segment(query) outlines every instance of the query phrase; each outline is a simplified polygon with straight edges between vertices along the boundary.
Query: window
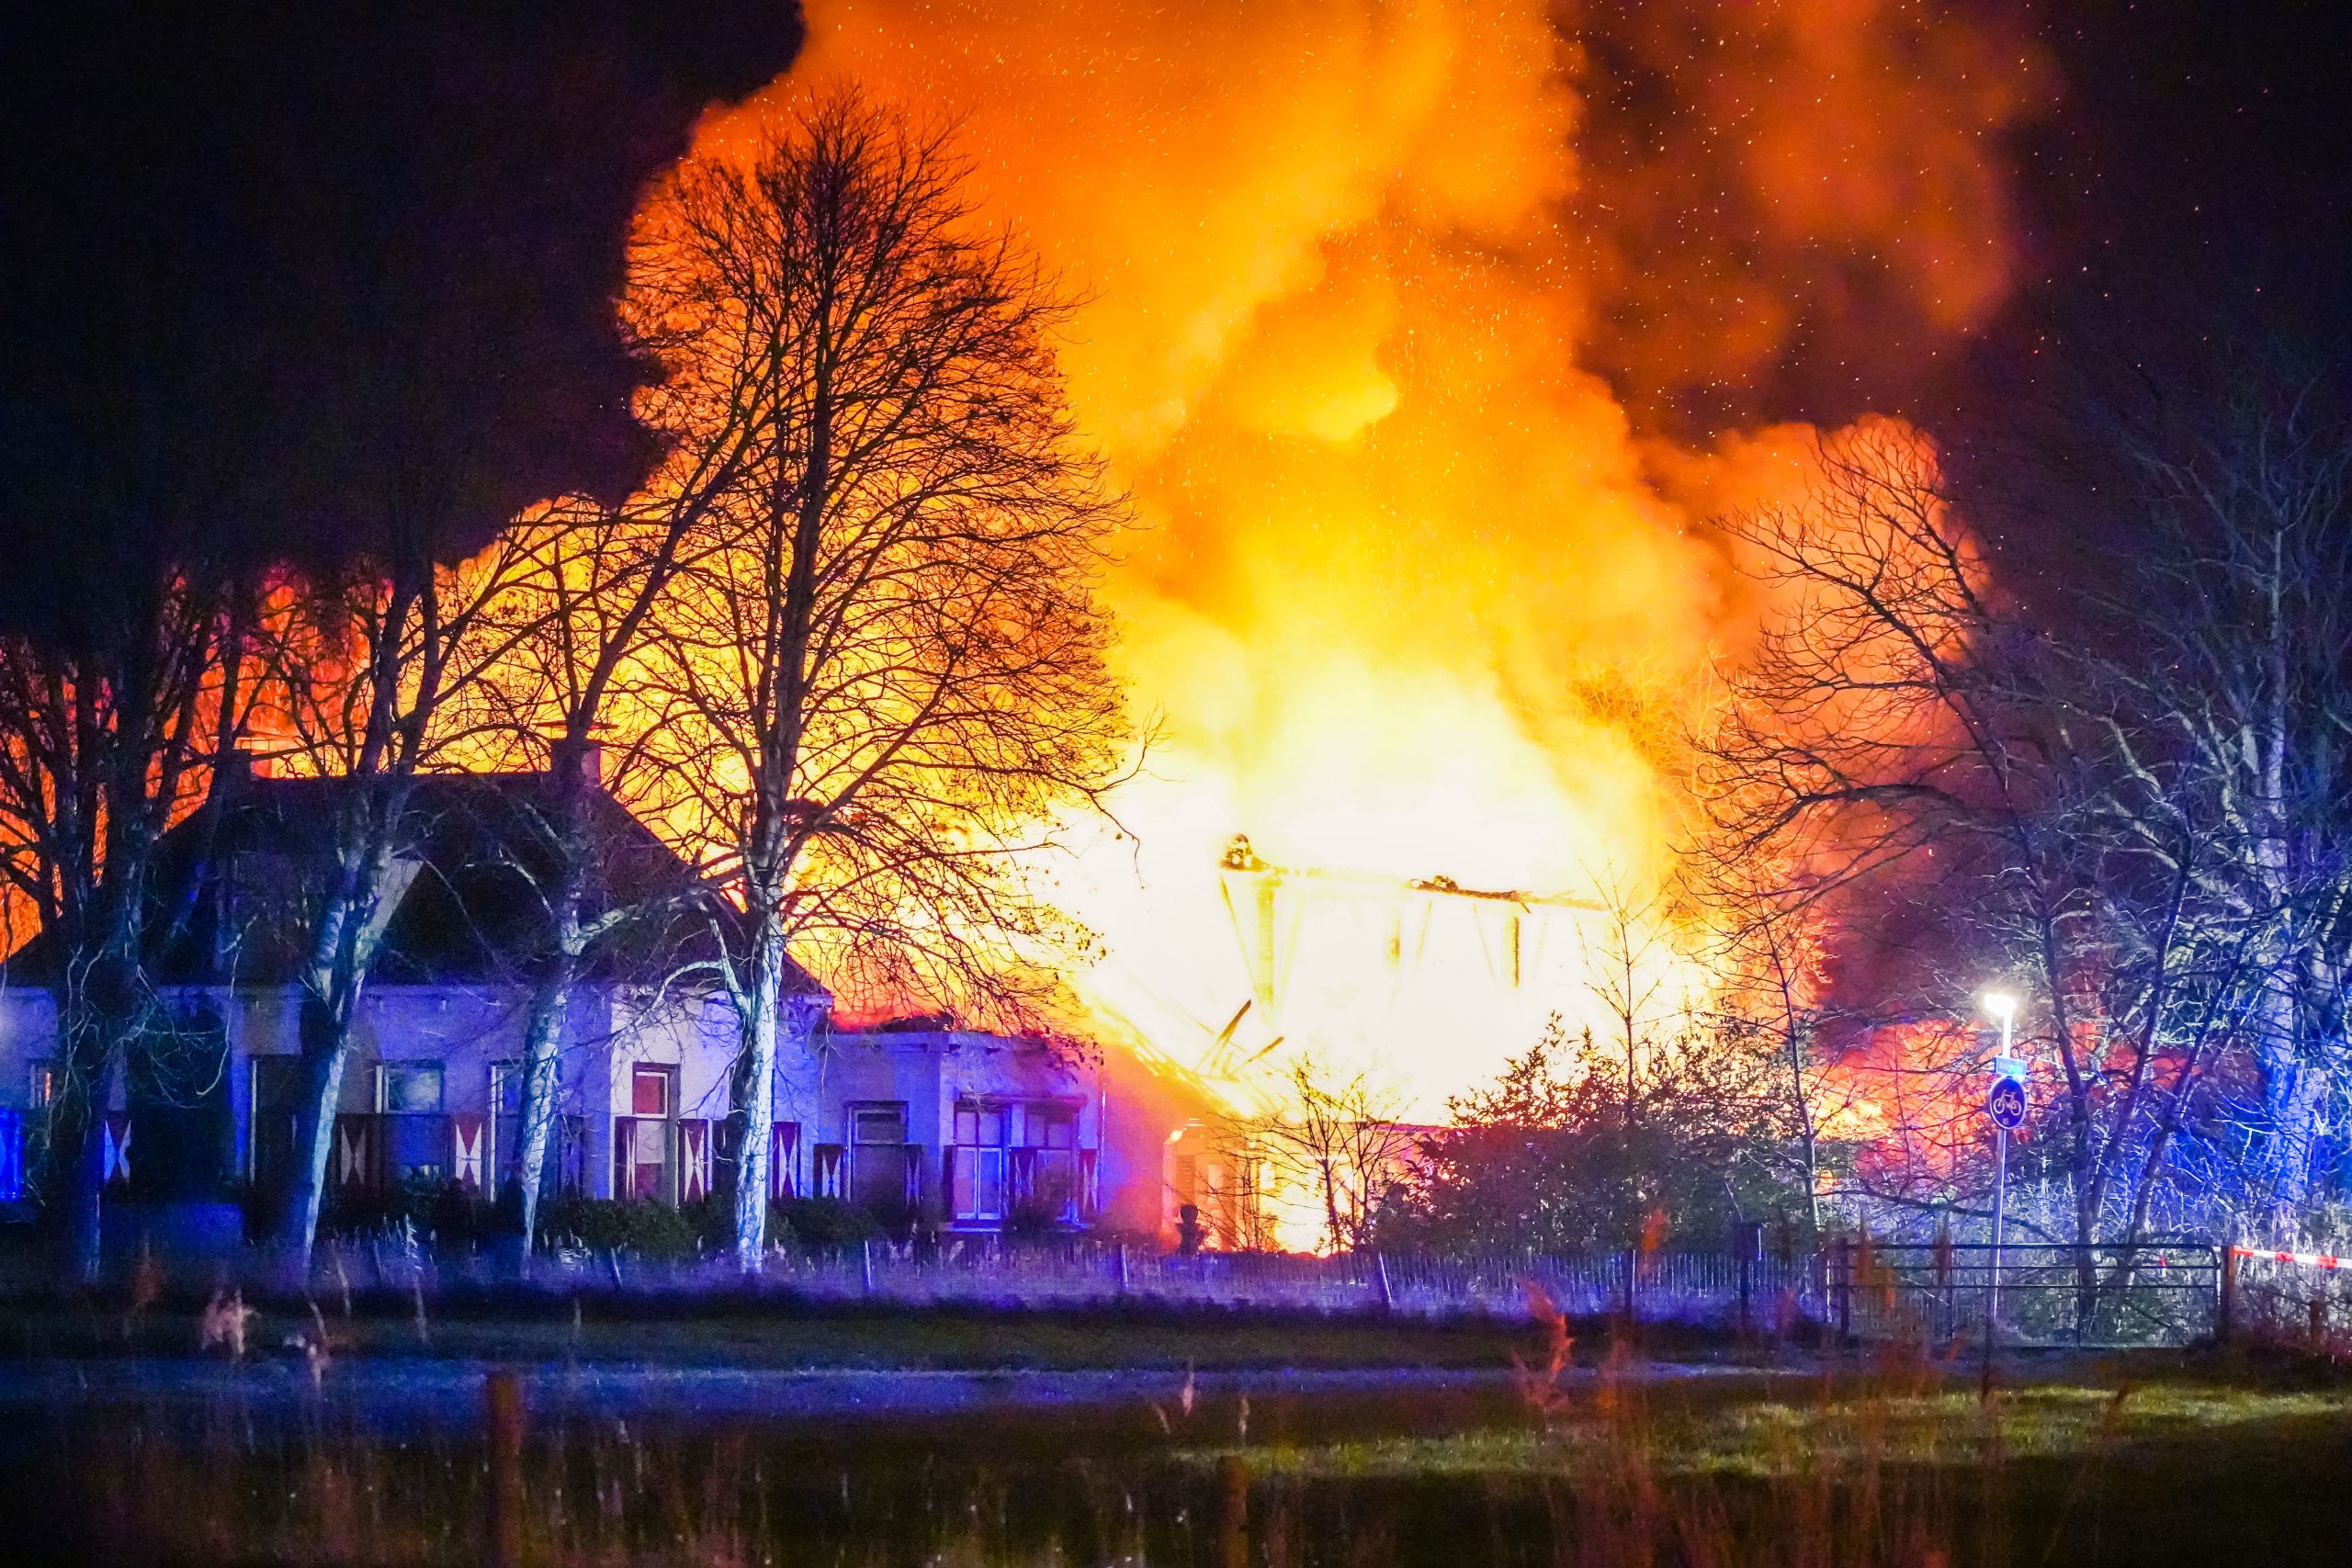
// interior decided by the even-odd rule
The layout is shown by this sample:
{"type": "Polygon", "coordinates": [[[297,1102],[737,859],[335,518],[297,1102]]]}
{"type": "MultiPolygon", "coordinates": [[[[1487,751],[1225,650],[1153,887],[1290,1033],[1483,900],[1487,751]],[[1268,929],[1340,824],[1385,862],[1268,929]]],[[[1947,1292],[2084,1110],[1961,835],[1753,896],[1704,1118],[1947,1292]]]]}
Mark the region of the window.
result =
{"type": "Polygon", "coordinates": [[[491,1100],[495,1114],[511,1117],[520,1114],[524,1077],[522,1062],[511,1059],[492,1063],[490,1066],[491,1100]]]}
{"type": "Polygon", "coordinates": [[[1025,1108],[1023,1146],[1043,1149],[1069,1150],[1075,1147],[1076,1113],[1074,1108],[1058,1102],[1035,1102],[1025,1108]]]}
{"type": "Polygon", "coordinates": [[[662,1201],[677,1200],[672,1171],[677,1139],[673,1116],[675,1106],[675,1068],[667,1066],[637,1064],[631,1066],[629,1089],[630,1116],[616,1118],[615,1197],[662,1201]]]}
{"type": "Polygon", "coordinates": [[[31,1062],[28,1086],[29,1104],[36,1109],[45,1108],[54,1104],[58,1098],[62,1085],[61,1066],[52,1058],[38,1058],[31,1062]]]}
{"type": "Polygon", "coordinates": [[[616,1118],[616,1197],[664,1202],[670,1200],[669,1171],[673,1126],[667,1121],[654,1118],[616,1118]]]}
{"type": "Polygon", "coordinates": [[[960,1146],[980,1146],[1000,1147],[1004,1144],[1005,1118],[1002,1109],[992,1104],[967,1100],[958,1102],[956,1110],[954,1145],[960,1146]]]}
{"type": "Polygon", "coordinates": [[[1080,1216],[1080,1179],[1076,1150],[1076,1108],[1059,1101],[1032,1101],[1023,1107],[1020,1145],[1010,1165],[1013,1201],[1023,1213],[1035,1218],[1065,1224],[1076,1222],[1080,1216]]]}
{"type": "Polygon", "coordinates": [[[951,1218],[963,1224],[991,1224],[1004,1218],[1006,1153],[1004,1146],[1008,1118],[1001,1105],[969,1099],[957,1101],[954,1115],[954,1135],[948,1161],[951,1218]]]}
{"type": "Polygon", "coordinates": [[[251,1059],[252,1106],[250,1163],[252,1179],[266,1190],[275,1192],[289,1178],[296,1166],[297,1127],[303,1079],[301,1057],[289,1054],[256,1055],[251,1059]]]}
{"type": "Polygon", "coordinates": [[[906,1142],[907,1113],[904,1102],[858,1106],[852,1110],[853,1143],[860,1145],[901,1145],[906,1142]]]}
{"type": "MultiPolygon", "coordinates": [[[[490,1101],[493,1111],[492,1159],[502,1181],[519,1177],[523,1131],[521,1116],[526,1063],[508,1058],[489,1065],[490,1101]]],[[[556,1164],[559,1122],[550,1124],[547,1156],[548,1168],[556,1164]]],[[[562,1078],[561,1063],[559,1057],[553,1066],[560,1099],[562,1078]]],[[[543,1179],[551,1179],[543,1168],[543,1179]]]]}
{"type": "Polygon", "coordinates": [[[904,1102],[880,1102],[852,1106],[849,1112],[851,1143],[850,1169],[851,1200],[878,1214],[893,1214],[904,1210],[910,1199],[910,1161],[907,1145],[907,1108],[904,1102]]]}
{"type": "Polygon", "coordinates": [[[438,1114],[443,1107],[444,1064],[435,1061],[386,1064],[379,1068],[379,1111],[389,1114],[438,1114]]]}
{"type": "Polygon", "coordinates": [[[444,1066],[436,1060],[380,1065],[378,1080],[379,1108],[385,1117],[383,1151],[389,1173],[395,1181],[439,1181],[447,1175],[448,1129],[440,1113],[443,1106],[444,1066]]]}

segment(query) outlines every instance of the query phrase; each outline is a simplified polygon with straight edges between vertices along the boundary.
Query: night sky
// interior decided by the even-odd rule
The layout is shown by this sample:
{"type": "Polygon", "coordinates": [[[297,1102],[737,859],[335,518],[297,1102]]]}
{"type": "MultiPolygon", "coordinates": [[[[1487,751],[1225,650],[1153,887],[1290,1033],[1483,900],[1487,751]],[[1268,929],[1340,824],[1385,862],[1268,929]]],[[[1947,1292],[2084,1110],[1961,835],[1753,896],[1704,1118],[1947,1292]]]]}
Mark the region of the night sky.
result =
{"type": "Polygon", "coordinates": [[[9,6],[0,23],[4,243],[0,253],[0,508],[11,570],[0,577],[0,609],[39,620],[73,619],[77,601],[149,549],[216,560],[287,553],[319,563],[407,530],[462,548],[537,498],[572,489],[625,492],[647,457],[626,411],[638,374],[613,324],[628,219],[644,182],[681,153],[701,108],[752,91],[787,67],[800,42],[797,16],[773,0],[565,0],[564,4],[390,0],[330,5],[214,0],[199,5],[75,0],[9,6]]]}
{"type": "Polygon", "coordinates": [[[2342,360],[2352,310],[2352,96],[2346,96],[2346,62],[2352,62],[2352,7],[2330,4],[2107,4],[2053,6],[2043,34],[2064,75],[2056,110],[2019,135],[2017,181],[2035,264],[1988,347],[1997,353],[2025,352],[2049,333],[2141,342],[2152,355],[2212,335],[2277,333],[2299,339],[2315,356],[2342,360]]]}
{"type": "MultiPolygon", "coordinates": [[[[702,105],[744,95],[785,69],[799,42],[797,19],[770,0],[590,0],[568,5],[81,3],[11,6],[0,28],[8,73],[0,282],[0,521],[9,546],[0,611],[53,617],[94,571],[148,548],[327,558],[408,528],[461,546],[533,499],[568,489],[624,490],[646,457],[624,412],[633,367],[610,321],[628,214],[645,180],[678,153],[702,105]]],[[[1994,421],[2070,358],[2161,363],[2227,340],[2280,337],[2318,366],[2346,364],[2352,227],[2342,73],[2352,54],[2352,6],[2107,3],[2053,6],[2032,25],[2057,70],[2051,106],[2010,135],[2025,261],[2019,286],[1993,326],[1962,352],[1872,361],[1825,339],[1748,397],[1739,417],[1839,419],[1871,406],[1957,427],[1994,421]]]]}

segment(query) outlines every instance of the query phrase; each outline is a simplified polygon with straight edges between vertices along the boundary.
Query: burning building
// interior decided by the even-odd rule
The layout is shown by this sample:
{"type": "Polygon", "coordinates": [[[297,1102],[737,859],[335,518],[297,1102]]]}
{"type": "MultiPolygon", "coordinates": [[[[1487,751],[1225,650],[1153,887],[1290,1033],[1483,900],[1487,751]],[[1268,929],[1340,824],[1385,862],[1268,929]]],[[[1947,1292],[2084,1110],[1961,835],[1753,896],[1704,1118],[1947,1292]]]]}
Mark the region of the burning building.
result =
{"type": "Polygon", "coordinates": [[[1421,1116],[1529,1042],[1549,1010],[1577,1015],[1580,908],[1656,879],[1675,833],[1670,738],[1709,657],[1739,649],[1751,614],[1707,516],[1785,494],[1802,480],[1813,433],[1799,425],[1738,429],[1813,368],[1841,389],[1810,400],[1850,412],[1862,371],[1922,358],[1982,321],[2001,297],[2012,258],[1993,138],[2033,106],[2035,62],[1995,18],[1932,17],[1886,3],[1596,7],[1440,0],[1163,7],[839,0],[810,6],[810,48],[788,77],[700,133],[708,152],[790,96],[849,81],[957,125],[988,211],[1018,227],[1077,301],[1062,355],[1080,423],[1130,491],[1140,522],[1110,593],[1125,627],[1124,673],[1160,738],[1103,829],[1051,872],[1059,897],[1103,939],[1080,986],[1095,1028],[1159,1060],[1211,1075],[1282,1042],[1381,1070],[1421,1116]],[[1239,832],[1263,863],[1236,865],[1225,850],[1239,832]]]}

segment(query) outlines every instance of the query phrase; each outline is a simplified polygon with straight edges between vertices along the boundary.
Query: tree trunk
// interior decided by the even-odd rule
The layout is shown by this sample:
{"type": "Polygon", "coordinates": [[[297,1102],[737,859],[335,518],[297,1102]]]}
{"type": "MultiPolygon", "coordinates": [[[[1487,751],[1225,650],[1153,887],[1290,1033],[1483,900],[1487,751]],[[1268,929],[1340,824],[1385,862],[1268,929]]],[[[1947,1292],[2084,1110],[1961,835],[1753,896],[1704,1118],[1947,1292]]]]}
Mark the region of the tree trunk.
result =
{"type": "Polygon", "coordinates": [[[82,974],[78,987],[55,992],[54,1002],[65,1062],[64,1090],[51,1126],[52,1168],[64,1181],[66,1263],[72,1278],[92,1284],[101,1274],[104,1187],[107,1174],[104,1141],[105,1118],[130,1044],[135,967],[102,949],[85,963],[68,949],[67,970],[82,974]]]}
{"type": "MultiPolygon", "coordinates": [[[[305,1082],[295,1131],[298,1151],[281,1232],[288,1267],[298,1280],[306,1279],[325,1190],[343,1081],[350,1052],[352,1025],[387,924],[417,871],[416,862],[394,859],[381,828],[370,834],[377,840],[339,879],[341,885],[323,908],[305,976],[299,1026],[305,1082]]],[[[406,805],[403,788],[379,821],[396,821],[406,805]]]]}
{"type": "Polygon", "coordinates": [[[756,924],[753,973],[741,998],[750,1015],[742,1019],[743,1069],[739,1078],[741,1100],[736,1109],[743,1122],[738,1151],[735,1225],[739,1267],[746,1273],[758,1273],[763,1266],[770,1156],[768,1125],[772,1116],[782,979],[786,954],[785,931],[773,898],[755,901],[752,918],[756,924]]]}
{"type": "Polygon", "coordinates": [[[587,946],[580,916],[593,856],[585,822],[585,780],[580,775],[584,750],[572,742],[559,747],[556,758],[556,833],[561,866],[550,910],[552,946],[548,968],[535,992],[526,1034],[518,1120],[518,1162],[523,1257],[532,1254],[548,1153],[558,1114],[559,1055],[571,996],[587,946]]]}
{"type": "Polygon", "coordinates": [[[322,1209],[349,1047],[349,1018],[357,998],[356,987],[347,999],[307,986],[300,1002],[300,1040],[304,1068],[304,1093],[298,1110],[296,1138],[298,1153],[286,1201],[281,1235],[288,1273],[297,1281],[306,1280],[322,1209]]]}
{"type": "Polygon", "coordinates": [[[564,1025],[582,958],[576,898],[559,911],[557,949],[535,995],[526,1034],[518,1119],[517,1181],[519,1186],[523,1254],[527,1257],[533,1252],[546,1164],[559,1113],[559,1058],[564,1025]]]}
{"type": "Polygon", "coordinates": [[[62,1093],[50,1108],[47,1181],[62,1200],[63,1264],[66,1276],[85,1284],[96,1283],[100,1271],[103,1190],[103,1119],[108,1084],[102,1068],[95,1082],[82,1076],[91,1063],[86,1048],[69,1043],[65,1048],[69,1066],[62,1093]]]}

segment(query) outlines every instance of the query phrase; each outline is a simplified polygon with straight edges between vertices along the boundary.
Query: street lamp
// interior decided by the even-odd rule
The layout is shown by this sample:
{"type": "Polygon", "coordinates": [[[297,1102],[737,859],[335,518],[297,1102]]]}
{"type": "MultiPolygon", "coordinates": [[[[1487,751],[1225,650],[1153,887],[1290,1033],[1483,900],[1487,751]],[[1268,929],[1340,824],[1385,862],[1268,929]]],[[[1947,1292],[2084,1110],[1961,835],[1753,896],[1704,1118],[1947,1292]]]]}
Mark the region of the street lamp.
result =
{"type": "Polygon", "coordinates": [[[2007,1150],[2009,1133],[2023,1122],[2027,1103],[2024,1089],[2024,1064],[2012,1055],[2017,998],[2011,993],[1989,990],[1980,998],[1984,1010],[2000,1024],[2002,1045],[1987,1091],[1986,1109],[1996,1133],[1996,1171],[1986,1295],[1985,1338],[1981,1393],[1988,1398],[1996,1341],[2005,1210],[2007,1150]]]}
{"type": "Polygon", "coordinates": [[[2018,1003],[2015,995],[1996,990],[1984,993],[1980,1000],[1984,1012],[1999,1023],[2002,1032],[2002,1057],[2010,1057],[2013,1039],[2013,1026],[2018,1003]]]}

